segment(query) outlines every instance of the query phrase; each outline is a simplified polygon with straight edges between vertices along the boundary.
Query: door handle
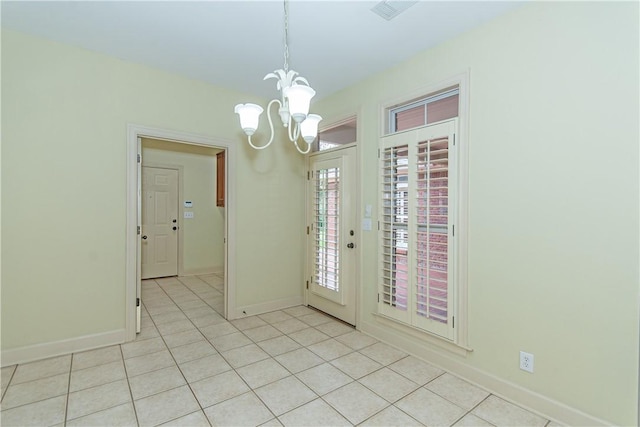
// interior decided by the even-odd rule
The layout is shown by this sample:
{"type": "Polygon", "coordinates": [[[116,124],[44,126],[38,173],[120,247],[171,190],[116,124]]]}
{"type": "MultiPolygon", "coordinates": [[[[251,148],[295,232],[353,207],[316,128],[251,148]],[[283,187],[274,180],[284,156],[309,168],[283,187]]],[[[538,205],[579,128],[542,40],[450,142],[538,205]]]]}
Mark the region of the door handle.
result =
{"type": "Polygon", "coordinates": [[[176,229],[177,231],[177,227],[175,225],[172,229],[175,231],[176,229]]]}
{"type": "Polygon", "coordinates": [[[143,235],[142,238],[144,240],[146,240],[148,237],[145,235],[143,235]]]}
{"type": "Polygon", "coordinates": [[[348,243],[347,246],[347,248],[351,249],[355,248],[355,244],[353,243],[348,243]]]}

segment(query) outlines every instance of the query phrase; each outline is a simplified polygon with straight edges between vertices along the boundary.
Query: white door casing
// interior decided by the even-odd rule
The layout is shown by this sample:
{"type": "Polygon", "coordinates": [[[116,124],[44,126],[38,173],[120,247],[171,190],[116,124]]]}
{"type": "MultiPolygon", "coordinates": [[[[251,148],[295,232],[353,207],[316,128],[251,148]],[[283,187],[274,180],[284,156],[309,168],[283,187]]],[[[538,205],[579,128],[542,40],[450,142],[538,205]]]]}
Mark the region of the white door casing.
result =
{"type": "Polygon", "coordinates": [[[145,279],[161,277],[176,276],[178,272],[178,170],[170,169],[142,166],[142,243],[141,278],[145,279]]]}
{"type": "MultiPolygon", "coordinates": [[[[137,240],[136,251],[136,294],[135,303],[136,307],[135,328],[135,334],[140,333],[141,329],[141,316],[142,312],[141,293],[141,264],[142,254],[141,250],[142,246],[140,238],[141,234],[142,216],[142,138],[136,136],[136,182],[136,199],[137,203],[136,210],[136,224],[137,228],[136,233],[137,240]]],[[[128,220],[128,224],[130,227],[130,217],[128,220]]]]}
{"type": "Polygon", "coordinates": [[[308,198],[307,203],[309,215],[308,252],[307,270],[308,274],[307,304],[353,325],[356,321],[357,236],[358,230],[357,225],[356,146],[350,147],[323,153],[314,154],[309,157],[309,165],[308,198]]]}
{"type": "Polygon", "coordinates": [[[222,138],[135,124],[127,124],[127,176],[125,270],[126,283],[125,314],[126,341],[133,341],[136,337],[137,328],[136,315],[140,308],[137,303],[141,295],[140,282],[141,274],[141,235],[139,231],[140,221],[140,201],[141,195],[139,182],[141,177],[140,164],[140,137],[145,137],[226,150],[225,163],[226,178],[225,227],[225,276],[224,280],[225,318],[234,319],[238,317],[236,310],[236,199],[236,189],[235,168],[238,146],[237,142],[222,138]]]}

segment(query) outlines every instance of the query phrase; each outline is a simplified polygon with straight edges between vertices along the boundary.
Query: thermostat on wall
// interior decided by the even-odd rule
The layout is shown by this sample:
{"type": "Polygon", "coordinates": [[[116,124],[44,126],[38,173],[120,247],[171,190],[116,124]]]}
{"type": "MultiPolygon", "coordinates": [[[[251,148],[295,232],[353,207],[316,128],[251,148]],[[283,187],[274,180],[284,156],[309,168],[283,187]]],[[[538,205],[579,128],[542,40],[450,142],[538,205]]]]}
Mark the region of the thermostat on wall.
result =
{"type": "Polygon", "coordinates": [[[193,205],[192,201],[184,201],[184,207],[187,208],[192,208],[193,206],[193,205]]]}

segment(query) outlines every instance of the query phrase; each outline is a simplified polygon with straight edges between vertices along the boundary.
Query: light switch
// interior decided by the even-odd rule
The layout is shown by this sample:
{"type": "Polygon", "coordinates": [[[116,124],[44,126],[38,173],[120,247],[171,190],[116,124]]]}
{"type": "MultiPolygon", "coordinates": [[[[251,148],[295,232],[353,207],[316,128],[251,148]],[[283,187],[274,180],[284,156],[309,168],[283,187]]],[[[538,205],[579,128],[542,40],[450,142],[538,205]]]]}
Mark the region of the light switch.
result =
{"type": "Polygon", "coordinates": [[[187,208],[192,208],[193,206],[193,202],[191,201],[184,201],[184,207],[187,208]]]}
{"type": "Polygon", "coordinates": [[[368,204],[365,207],[365,217],[367,218],[371,218],[372,214],[372,205],[368,204]]]}
{"type": "Polygon", "coordinates": [[[370,231],[372,228],[372,220],[369,218],[363,218],[362,223],[362,229],[366,231],[370,231]]]}
{"type": "Polygon", "coordinates": [[[186,218],[190,219],[194,218],[194,212],[190,211],[185,211],[184,214],[184,218],[186,218]]]}

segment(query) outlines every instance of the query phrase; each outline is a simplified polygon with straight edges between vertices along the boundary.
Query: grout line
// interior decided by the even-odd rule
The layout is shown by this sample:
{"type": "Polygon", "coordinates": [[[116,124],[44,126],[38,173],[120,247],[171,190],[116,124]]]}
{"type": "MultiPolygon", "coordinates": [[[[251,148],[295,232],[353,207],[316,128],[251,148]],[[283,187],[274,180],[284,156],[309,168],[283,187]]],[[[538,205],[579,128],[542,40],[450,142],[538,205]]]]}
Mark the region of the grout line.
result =
{"type": "Polygon", "coordinates": [[[18,364],[12,366],[14,366],[14,368],[11,374],[8,383],[7,381],[7,385],[5,388],[2,392],[2,396],[0,396],[0,402],[2,402],[7,391],[9,387],[18,368],[18,364]]]}
{"type": "MultiPolygon", "coordinates": [[[[478,403],[468,410],[469,411],[460,418],[460,419],[464,418],[466,415],[471,414],[475,416],[492,425],[494,424],[487,420],[486,420],[478,415],[476,414],[472,414],[473,409],[474,410],[484,402],[492,396],[491,392],[485,398],[478,402],[478,403]]],[[[457,422],[460,420],[456,421],[457,422]]]]}
{"type": "MultiPolygon", "coordinates": [[[[67,390],[65,406],[63,419],[63,423],[66,427],[68,412],[70,395],[71,393],[70,384],[71,386],[71,377],[73,370],[74,353],[73,355],[72,353],[69,368],[69,377],[67,386],[67,390]]],[[[17,366],[16,369],[17,371],[17,366]]]]}
{"type": "Polygon", "coordinates": [[[124,357],[124,353],[122,349],[122,345],[120,345],[120,351],[125,374],[125,377],[129,391],[131,400],[130,402],[133,408],[134,414],[136,421],[137,425],[139,426],[140,424],[135,403],[132,392],[126,365],[124,357]]]}

